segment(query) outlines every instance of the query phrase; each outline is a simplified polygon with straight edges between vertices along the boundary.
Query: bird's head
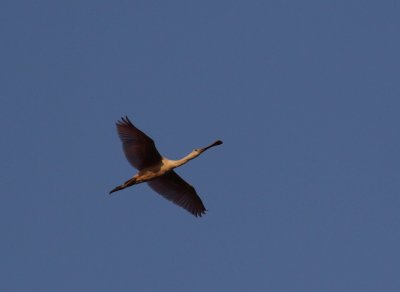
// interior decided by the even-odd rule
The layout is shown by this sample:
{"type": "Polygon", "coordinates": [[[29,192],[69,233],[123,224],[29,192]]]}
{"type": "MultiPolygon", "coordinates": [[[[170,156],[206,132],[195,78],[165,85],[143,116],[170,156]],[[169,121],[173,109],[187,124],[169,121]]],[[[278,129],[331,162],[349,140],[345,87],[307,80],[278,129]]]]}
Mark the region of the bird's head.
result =
{"type": "Polygon", "coordinates": [[[218,140],[216,141],[210,145],[202,148],[197,148],[193,150],[193,152],[198,154],[198,155],[202,153],[210,148],[214,147],[215,146],[223,144],[224,143],[220,140],[218,140]]]}

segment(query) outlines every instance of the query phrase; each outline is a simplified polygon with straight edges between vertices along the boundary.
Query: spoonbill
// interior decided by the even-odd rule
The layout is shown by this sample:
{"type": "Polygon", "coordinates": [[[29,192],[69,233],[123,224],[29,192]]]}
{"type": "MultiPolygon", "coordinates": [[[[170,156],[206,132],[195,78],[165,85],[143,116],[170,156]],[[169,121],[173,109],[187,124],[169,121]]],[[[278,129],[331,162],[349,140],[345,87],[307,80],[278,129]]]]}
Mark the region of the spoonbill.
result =
{"type": "Polygon", "coordinates": [[[111,190],[109,194],[122,190],[133,185],[145,182],[155,191],[167,199],[185,209],[197,217],[205,214],[206,210],[194,187],[181,178],[174,170],[176,168],[199,156],[207,150],[224,142],[218,140],[206,147],[195,149],[186,156],[178,160],[171,160],[161,156],[157,149],[153,140],[143,132],[134,126],[126,115],[120,119],[116,124],[118,135],[122,142],[124,152],[127,159],[132,166],[138,170],[138,173],[124,183],[111,190]]]}

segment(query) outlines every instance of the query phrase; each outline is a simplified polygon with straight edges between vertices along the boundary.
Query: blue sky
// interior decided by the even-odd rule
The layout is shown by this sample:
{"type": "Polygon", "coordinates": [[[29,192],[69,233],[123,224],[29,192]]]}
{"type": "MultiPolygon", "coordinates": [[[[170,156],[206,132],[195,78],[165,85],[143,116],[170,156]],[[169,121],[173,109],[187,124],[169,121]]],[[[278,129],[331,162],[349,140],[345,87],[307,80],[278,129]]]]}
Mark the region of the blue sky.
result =
{"type": "Polygon", "coordinates": [[[0,170],[1,201],[0,208],[0,291],[364,291],[399,291],[400,287],[400,163],[400,112],[399,1],[350,1],[3,1],[0,5],[0,110],[2,166],[0,170]],[[125,114],[141,129],[153,137],[162,155],[176,159],[219,138],[225,144],[210,151],[176,171],[195,187],[209,211],[205,217],[196,218],[162,198],[143,184],[109,196],[107,192],[136,173],[124,157],[115,129],[115,122],[125,114]]]}

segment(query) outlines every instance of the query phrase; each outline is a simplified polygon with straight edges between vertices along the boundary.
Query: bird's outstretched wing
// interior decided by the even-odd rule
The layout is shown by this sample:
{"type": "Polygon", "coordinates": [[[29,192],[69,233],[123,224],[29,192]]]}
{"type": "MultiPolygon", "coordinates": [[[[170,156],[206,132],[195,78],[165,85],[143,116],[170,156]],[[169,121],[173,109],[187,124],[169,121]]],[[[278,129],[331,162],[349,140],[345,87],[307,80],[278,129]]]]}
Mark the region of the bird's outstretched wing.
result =
{"type": "Polygon", "coordinates": [[[161,160],[162,158],[160,154],[156,148],[153,140],[144,133],[134,126],[128,118],[129,117],[122,117],[122,119],[116,123],[117,131],[123,145],[123,149],[127,159],[130,163],[133,166],[137,169],[140,170],[144,168],[155,164],[161,160]]]}
{"type": "Polygon", "coordinates": [[[171,171],[160,177],[150,181],[148,181],[148,185],[155,191],[169,200],[178,205],[182,207],[191,213],[195,216],[202,216],[206,210],[200,198],[197,194],[194,188],[180,177],[176,172],[171,171]]]}

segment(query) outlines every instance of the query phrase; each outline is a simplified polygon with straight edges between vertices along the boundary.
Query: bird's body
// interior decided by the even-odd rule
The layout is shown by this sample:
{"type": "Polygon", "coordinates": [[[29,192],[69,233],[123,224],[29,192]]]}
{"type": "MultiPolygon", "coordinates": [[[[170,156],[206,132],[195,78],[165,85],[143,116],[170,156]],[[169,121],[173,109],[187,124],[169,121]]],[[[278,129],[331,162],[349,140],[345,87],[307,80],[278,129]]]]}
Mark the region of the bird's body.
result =
{"type": "Polygon", "coordinates": [[[144,168],[145,169],[139,170],[139,171],[134,177],[137,182],[137,183],[146,182],[156,178],[163,175],[174,168],[174,162],[164,157],[162,157],[162,160],[158,163],[152,166],[144,168]]]}
{"type": "Polygon", "coordinates": [[[155,146],[154,141],[141,131],[134,126],[127,117],[117,123],[117,131],[123,144],[123,149],[128,160],[134,167],[138,169],[138,173],[123,184],[113,189],[109,194],[124,189],[135,184],[147,182],[151,188],[169,200],[182,207],[197,217],[205,213],[206,210],[200,198],[193,187],[182,179],[174,170],[176,168],[197,157],[209,148],[222,144],[222,141],[219,140],[204,148],[196,149],[180,160],[171,160],[161,156],[155,146]]]}

